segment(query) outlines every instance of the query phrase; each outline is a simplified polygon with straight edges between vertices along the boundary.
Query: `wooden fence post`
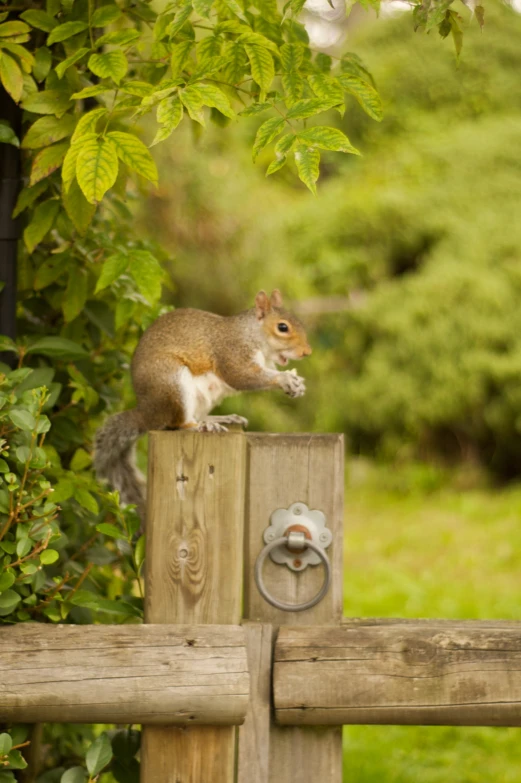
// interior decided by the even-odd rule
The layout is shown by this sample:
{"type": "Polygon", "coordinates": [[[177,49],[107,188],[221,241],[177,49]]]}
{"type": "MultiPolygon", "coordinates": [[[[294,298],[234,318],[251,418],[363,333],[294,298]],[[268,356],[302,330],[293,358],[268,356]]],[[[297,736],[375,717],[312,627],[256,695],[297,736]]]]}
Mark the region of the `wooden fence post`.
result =
{"type": "MultiPolygon", "coordinates": [[[[149,623],[200,624],[236,624],[240,623],[243,571],[243,545],[246,439],[243,433],[154,432],[149,435],[149,450],[145,621],[149,623]]],[[[236,727],[191,726],[186,728],[162,727],[144,727],[141,754],[141,783],[233,783],[235,773],[236,727]]]]}
{"type": "MultiPolygon", "coordinates": [[[[344,458],[343,435],[297,435],[247,434],[249,459],[246,512],[245,571],[245,617],[251,621],[280,625],[340,625],[343,609],[343,528],[344,458]],[[333,532],[333,542],[327,551],[332,565],[332,582],[328,594],[312,609],[298,613],[280,611],[266,602],[259,593],[254,581],[254,563],[264,544],[262,536],[274,509],[287,508],[297,500],[325,513],[328,527],[333,532]]],[[[264,731],[265,752],[270,758],[265,770],[257,769],[254,778],[245,764],[243,772],[239,767],[239,783],[315,783],[322,780],[328,783],[342,783],[342,728],[326,728],[281,727],[271,723],[268,731],[264,731]]],[[[265,585],[272,594],[285,602],[298,603],[308,599],[318,592],[324,577],[322,566],[310,567],[300,573],[294,573],[284,566],[276,565],[268,558],[263,571],[265,585]]],[[[303,693],[307,684],[302,682],[303,693]]]]}

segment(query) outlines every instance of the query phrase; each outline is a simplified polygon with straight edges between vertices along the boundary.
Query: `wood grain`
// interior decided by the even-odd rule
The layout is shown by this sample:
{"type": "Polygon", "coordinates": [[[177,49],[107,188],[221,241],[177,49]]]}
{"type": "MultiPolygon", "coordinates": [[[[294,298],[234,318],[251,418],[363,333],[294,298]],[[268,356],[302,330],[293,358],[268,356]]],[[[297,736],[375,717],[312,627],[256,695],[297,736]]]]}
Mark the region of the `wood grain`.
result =
{"type": "Polygon", "coordinates": [[[146,626],[55,626],[40,624],[21,624],[1,630],[0,638],[0,721],[26,722],[39,721],[123,723],[169,723],[182,725],[196,723],[239,724],[244,718],[248,702],[248,677],[244,632],[240,627],[146,626]]]}
{"type": "MultiPolygon", "coordinates": [[[[293,435],[247,434],[249,467],[247,497],[245,576],[245,617],[257,622],[269,622],[277,626],[339,623],[342,617],[343,557],[343,529],[344,449],[342,435],[293,435]],[[269,605],[259,593],[253,580],[253,565],[263,545],[262,533],[269,523],[271,513],[278,508],[285,508],[297,501],[305,502],[310,509],[320,509],[325,513],[328,527],[333,531],[333,542],[328,551],[332,566],[333,578],[332,585],[324,600],[311,609],[300,613],[283,612],[269,605]]],[[[330,783],[342,783],[342,744],[341,729],[334,728],[326,730],[278,726],[272,722],[270,727],[269,766],[269,783],[311,783],[321,779],[330,783]]],[[[294,604],[308,599],[319,590],[324,576],[322,566],[310,567],[297,574],[282,566],[276,565],[268,559],[263,572],[266,585],[272,594],[294,604]]],[[[301,691],[305,690],[306,682],[301,680],[301,691]]],[[[247,779],[239,779],[239,783],[248,783],[247,779]]]]}
{"type": "Polygon", "coordinates": [[[274,699],[277,720],[285,724],[389,724],[521,726],[521,623],[468,621],[373,621],[345,621],[341,628],[281,628],[275,650],[274,681],[274,699]]]}
{"type": "Polygon", "coordinates": [[[250,700],[245,721],[239,731],[238,783],[269,783],[269,756],[271,709],[272,661],[274,639],[273,626],[245,622],[244,627],[246,633],[248,665],[250,676],[250,700]]]}
{"type": "MultiPolygon", "coordinates": [[[[208,623],[237,624],[241,617],[243,532],[246,443],[244,433],[155,432],[150,434],[147,522],[147,565],[145,611],[146,622],[203,624],[208,623]]],[[[236,746],[234,729],[216,726],[192,727],[186,729],[166,728],[144,728],[141,753],[141,779],[143,783],[231,783],[234,777],[236,746]]]]}

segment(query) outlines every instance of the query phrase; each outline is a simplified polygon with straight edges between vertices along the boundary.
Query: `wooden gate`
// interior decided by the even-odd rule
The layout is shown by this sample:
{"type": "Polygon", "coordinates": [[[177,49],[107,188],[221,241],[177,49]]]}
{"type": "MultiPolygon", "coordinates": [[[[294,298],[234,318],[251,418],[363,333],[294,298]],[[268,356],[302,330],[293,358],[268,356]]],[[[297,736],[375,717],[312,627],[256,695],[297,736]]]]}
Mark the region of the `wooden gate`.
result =
{"type": "MultiPolygon", "coordinates": [[[[15,722],[107,722],[143,724],[141,764],[143,783],[295,783],[342,783],[341,725],[352,723],[431,724],[521,726],[521,624],[513,622],[462,621],[351,620],[342,618],[343,552],[343,437],[335,435],[155,432],[150,434],[146,577],[145,625],[91,626],[18,625],[0,632],[0,720],[15,722]],[[324,599],[304,612],[283,612],[265,601],[254,583],[254,568],[272,512],[297,502],[324,513],[333,538],[328,553],[332,566],[332,583],[324,599]]],[[[297,605],[317,594],[324,576],[321,565],[297,573],[268,559],[263,569],[264,583],[274,598],[297,605]]]]}

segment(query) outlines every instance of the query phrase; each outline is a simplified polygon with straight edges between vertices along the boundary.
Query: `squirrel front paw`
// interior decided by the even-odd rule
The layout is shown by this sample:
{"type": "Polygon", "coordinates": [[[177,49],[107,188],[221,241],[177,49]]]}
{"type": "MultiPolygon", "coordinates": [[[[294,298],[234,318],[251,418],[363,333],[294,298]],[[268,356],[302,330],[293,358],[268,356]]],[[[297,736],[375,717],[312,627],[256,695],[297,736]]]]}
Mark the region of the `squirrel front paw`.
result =
{"type": "Polygon", "coordinates": [[[299,397],[304,395],[306,390],[304,378],[298,375],[295,369],[281,372],[279,378],[279,384],[283,391],[289,396],[293,398],[299,397]]]}

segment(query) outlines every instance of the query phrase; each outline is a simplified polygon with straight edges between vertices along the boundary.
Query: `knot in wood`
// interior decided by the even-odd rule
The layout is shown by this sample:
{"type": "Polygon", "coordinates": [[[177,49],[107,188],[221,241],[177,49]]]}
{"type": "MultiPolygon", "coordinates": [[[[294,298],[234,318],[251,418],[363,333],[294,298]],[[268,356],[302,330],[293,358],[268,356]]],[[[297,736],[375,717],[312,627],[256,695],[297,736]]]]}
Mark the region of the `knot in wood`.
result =
{"type": "Polygon", "coordinates": [[[410,638],[412,639],[405,639],[403,643],[402,652],[404,662],[409,666],[420,665],[424,665],[429,663],[436,657],[437,653],[436,645],[430,643],[424,640],[410,638]]]}

